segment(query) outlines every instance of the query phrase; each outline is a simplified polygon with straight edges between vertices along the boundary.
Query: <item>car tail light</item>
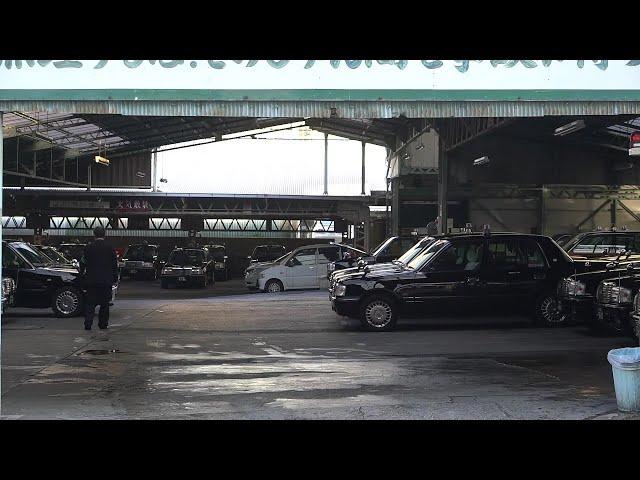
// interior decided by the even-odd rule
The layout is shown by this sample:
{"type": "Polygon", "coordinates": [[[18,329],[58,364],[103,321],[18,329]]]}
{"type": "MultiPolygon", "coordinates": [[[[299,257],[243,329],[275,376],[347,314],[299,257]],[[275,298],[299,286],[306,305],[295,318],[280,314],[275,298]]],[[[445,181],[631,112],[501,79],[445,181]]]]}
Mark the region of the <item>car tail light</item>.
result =
{"type": "Polygon", "coordinates": [[[640,132],[636,132],[632,134],[630,138],[630,148],[639,147],[640,147],[640,132]]]}

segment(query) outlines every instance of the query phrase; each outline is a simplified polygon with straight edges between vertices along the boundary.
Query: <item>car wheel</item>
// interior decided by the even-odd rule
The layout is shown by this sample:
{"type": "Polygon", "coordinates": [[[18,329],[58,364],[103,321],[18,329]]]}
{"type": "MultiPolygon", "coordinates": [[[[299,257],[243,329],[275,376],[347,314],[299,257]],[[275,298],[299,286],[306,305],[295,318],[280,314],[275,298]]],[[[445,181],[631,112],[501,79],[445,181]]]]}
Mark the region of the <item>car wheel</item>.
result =
{"type": "Polygon", "coordinates": [[[371,331],[389,331],[394,329],[397,321],[397,307],[394,301],[387,296],[375,295],[365,300],[361,307],[361,323],[364,328],[371,331]]]}
{"type": "Polygon", "coordinates": [[[166,289],[168,288],[168,282],[165,280],[161,280],[161,288],[166,289]]]}
{"type": "Polygon", "coordinates": [[[55,316],[61,318],[67,318],[76,316],[82,313],[83,300],[80,291],[72,287],[64,287],[59,289],[54,293],[52,307],[55,316]]]}
{"type": "Polygon", "coordinates": [[[549,327],[556,327],[568,325],[570,321],[570,316],[566,313],[558,311],[557,298],[555,294],[551,292],[544,292],[535,301],[534,311],[536,323],[542,326],[549,327]]]}
{"type": "Polygon", "coordinates": [[[281,281],[274,279],[270,280],[269,280],[265,286],[265,291],[269,293],[276,293],[284,291],[284,287],[281,281]]]}

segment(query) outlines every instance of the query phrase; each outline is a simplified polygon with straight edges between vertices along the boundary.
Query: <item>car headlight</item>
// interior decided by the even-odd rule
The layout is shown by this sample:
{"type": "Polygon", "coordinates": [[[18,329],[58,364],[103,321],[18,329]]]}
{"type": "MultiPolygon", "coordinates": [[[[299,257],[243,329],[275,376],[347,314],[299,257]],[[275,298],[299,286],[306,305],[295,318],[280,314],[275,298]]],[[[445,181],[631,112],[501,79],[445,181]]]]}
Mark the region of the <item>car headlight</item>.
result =
{"type": "Polygon", "coordinates": [[[143,262],[143,267],[145,267],[149,268],[153,267],[153,262],[143,262]]]}
{"type": "Polygon", "coordinates": [[[170,267],[166,267],[162,269],[162,274],[168,274],[173,272],[173,269],[170,267]]]}
{"type": "Polygon", "coordinates": [[[559,288],[559,294],[566,296],[584,296],[586,292],[586,284],[578,280],[572,279],[564,279],[559,288]]]}
{"type": "Polygon", "coordinates": [[[596,296],[599,303],[610,304],[628,304],[632,303],[633,299],[632,291],[627,288],[615,285],[615,283],[605,281],[599,285],[596,296]]]}
{"type": "Polygon", "coordinates": [[[196,274],[197,275],[202,273],[202,269],[200,268],[192,268],[192,274],[196,274]]]}
{"type": "Polygon", "coordinates": [[[346,286],[343,284],[336,284],[334,288],[334,292],[335,296],[344,296],[346,292],[346,286]]]}
{"type": "Polygon", "coordinates": [[[632,292],[630,289],[623,287],[613,287],[612,292],[614,298],[618,304],[628,304],[632,302],[633,297],[632,292]]]}
{"type": "Polygon", "coordinates": [[[333,272],[335,269],[335,263],[333,262],[328,264],[327,268],[329,272],[333,272]]]}

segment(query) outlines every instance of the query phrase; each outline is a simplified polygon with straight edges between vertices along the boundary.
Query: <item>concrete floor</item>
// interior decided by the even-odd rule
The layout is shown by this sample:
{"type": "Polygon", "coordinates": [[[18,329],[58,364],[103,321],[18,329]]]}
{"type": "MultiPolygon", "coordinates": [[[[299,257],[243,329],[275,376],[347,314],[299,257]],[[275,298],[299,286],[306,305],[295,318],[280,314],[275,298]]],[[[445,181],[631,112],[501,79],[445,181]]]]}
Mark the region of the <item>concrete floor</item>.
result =
{"type": "Polygon", "coordinates": [[[21,419],[638,419],[617,412],[610,366],[605,358],[609,349],[633,345],[629,338],[595,336],[584,326],[556,329],[534,328],[525,317],[409,320],[400,323],[398,332],[374,333],[360,331],[356,322],[339,318],[331,311],[325,290],[276,294],[247,294],[240,279],[219,283],[205,290],[163,290],[150,282],[124,282],[112,312],[109,333],[83,331],[81,319],[56,319],[46,310],[12,309],[2,318],[2,419],[21,419]]]}

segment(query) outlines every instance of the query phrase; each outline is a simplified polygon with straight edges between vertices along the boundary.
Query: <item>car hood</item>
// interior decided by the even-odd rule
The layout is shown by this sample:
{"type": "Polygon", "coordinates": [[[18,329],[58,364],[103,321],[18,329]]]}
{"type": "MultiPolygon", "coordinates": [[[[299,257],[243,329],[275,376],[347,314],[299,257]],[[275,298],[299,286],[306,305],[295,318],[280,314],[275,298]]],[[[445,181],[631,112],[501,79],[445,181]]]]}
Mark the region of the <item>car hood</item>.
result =
{"type": "Polygon", "coordinates": [[[386,265],[386,268],[378,268],[374,269],[369,266],[365,270],[349,269],[350,270],[354,270],[350,273],[346,273],[335,280],[337,280],[342,282],[353,279],[379,280],[386,279],[397,278],[409,275],[413,276],[416,271],[408,269],[396,264],[380,264],[379,267],[386,265]]]}
{"type": "Polygon", "coordinates": [[[260,271],[275,265],[275,262],[271,261],[269,262],[264,262],[254,263],[249,266],[246,270],[247,272],[256,271],[260,271]]]}
{"type": "MultiPolygon", "coordinates": [[[[346,269],[336,270],[333,274],[333,280],[338,280],[347,276],[357,273],[361,274],[364,273],[364,270],[357,267],[351,267],[346,269]]],[[[391,263],[382,263],[378,264],[372,264],[367,266],[369,272],[384,271],[390,270],[394,271],[401,267],[399,265],[391,263]]]]}

